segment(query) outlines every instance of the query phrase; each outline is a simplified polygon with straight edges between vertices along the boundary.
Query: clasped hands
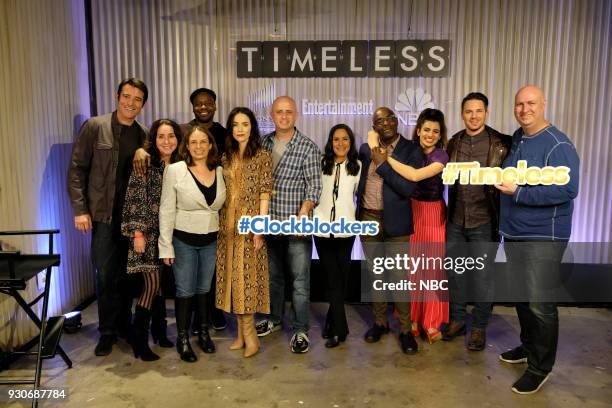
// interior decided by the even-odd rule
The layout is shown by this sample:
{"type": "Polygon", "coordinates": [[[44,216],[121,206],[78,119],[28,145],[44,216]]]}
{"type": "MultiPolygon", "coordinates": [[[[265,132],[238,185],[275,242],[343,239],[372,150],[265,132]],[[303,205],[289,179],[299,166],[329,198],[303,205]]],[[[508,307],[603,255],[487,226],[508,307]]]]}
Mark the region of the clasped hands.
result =
{"type": "Polygon", "coordinates": [[[367,136],[367,142],[371,150],[371,156],[372,160],[377,167],[388,159],[388,155],[387,149],[379,146],[379,134],[373,130],[369,130],[367,136]]]}

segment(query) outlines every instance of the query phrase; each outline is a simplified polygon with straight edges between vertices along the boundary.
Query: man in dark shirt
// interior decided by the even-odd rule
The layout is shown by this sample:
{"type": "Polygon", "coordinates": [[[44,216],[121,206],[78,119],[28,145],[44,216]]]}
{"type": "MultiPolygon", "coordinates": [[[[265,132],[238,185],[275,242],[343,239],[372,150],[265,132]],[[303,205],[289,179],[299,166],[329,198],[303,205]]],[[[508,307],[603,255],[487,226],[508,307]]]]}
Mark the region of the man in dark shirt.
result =
{"type": "Polygon", "coordinates": [[[95,349],[96,356],[103,356],[111,353],[118,330],[124,329],[123,334],[127,334],[130,318],[127,296],[123,296],[120,281],[124,276],[127,259],[128,241],[120,232],[122,208],[132,167],[132,157],[136,149],[143,145],[146,139],[147,129],[134,120],[146,102],[148,95],[147,87],[143,82],[135,78],[129,78],[120,83],[117,93],[117,108],[115,112],[106,115],[93,117],[83,124],[75,141],[68,173],[68,190],[75,215],[74,220],[76,229],[84,233],[92,231],[92,257],[96,272],[96,287],[98,307],[100,339],[95,349]]]}
{"type": "Polygon", "coordinates": [[[209,130],[213,136],[217,145],[219,159],[225,151],[225,145],[226,129],[219,123],[213,121],[216,110],[216,93],[210,89],[204,88],[198,88],[190,94],[190,101],[192,105],[194,115],[194,119],[187,123],[180,125],[182,133],[186,134],[190,127],[197,125],[201,126],[209,130]]]}
{"type": "MultiPolygon", "coordinates": [[[[443,339],[448,341],[465,332],[466,305],[468,301],[474,301],[472,328],[467,348],[473,351],[483,350],[486,342],[486,328],[492,311],[490,270],[496,255],[494,242],[498,242],[499,194],[493,186],[464,184],[457,182],[449,187],[447,229],[446,233],[449,255],[479,257],[486,253],[486,267],[481,271],[472,271],[461,274],[449,271],[450,300],[450,323],[443,332],[443,339]]],[[[467,95],[462,102],[462,118],[466,128],[455,134],[448,144],[449,162],[479,162],[481,167],[500,167],[509,150],[510,138],[485,125],[488,114],[488,99],[483,93],[475,92],[467,95]]]]}

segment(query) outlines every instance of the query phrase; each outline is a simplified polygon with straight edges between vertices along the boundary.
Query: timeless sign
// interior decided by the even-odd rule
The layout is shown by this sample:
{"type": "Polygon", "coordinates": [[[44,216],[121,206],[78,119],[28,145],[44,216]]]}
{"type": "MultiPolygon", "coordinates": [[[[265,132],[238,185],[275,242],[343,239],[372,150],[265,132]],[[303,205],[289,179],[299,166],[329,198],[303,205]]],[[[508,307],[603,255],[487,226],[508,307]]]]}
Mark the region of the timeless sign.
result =
{"type": "Polygon", "coordinates": [[[237,78],[270,77],[444,77],[449,75],[450,59],[450,40],[383,40],[357,41],[266,41],[262,42],[250,41],[237,41],[237,78]]]}

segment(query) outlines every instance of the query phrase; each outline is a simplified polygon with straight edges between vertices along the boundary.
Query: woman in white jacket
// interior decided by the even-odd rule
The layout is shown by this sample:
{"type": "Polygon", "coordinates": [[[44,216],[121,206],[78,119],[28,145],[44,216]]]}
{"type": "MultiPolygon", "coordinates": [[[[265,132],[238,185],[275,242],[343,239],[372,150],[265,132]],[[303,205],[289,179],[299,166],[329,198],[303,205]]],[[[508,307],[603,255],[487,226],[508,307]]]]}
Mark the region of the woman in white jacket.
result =
{"type": "MultiPolygon", "coordinates": [[[[355,144],[355,138],[352,129],[344,124],[338,124],[331,128],[322,160],[322,190],[318,206],[314,210],[314,216],[323,221],[332,222],[344,218],[348,221],[355,221],[355,195],[360,178],[361,166],[355,144]]],[[[349,331],[344,308],[344,301],[346,293],[347,281],[351,265],[351,254],[355,236],[325,234],[314,238],[321,265],[327,276],[328,290],[330,303],[322,336],[327,339],[325,346],[329,348],[337,347],[340,343],[345,341],[349,331]]]]}
{"type": "Polygon", "coordinates": [[[219,228],[219,210],[227,197],[221,167],[217,165],[217,148],[214,138],[206,128],[196,126],[191,128],[184,138],[179,151],[184,160],[168,166],[164,175],[159,216],[160,235],[159,240],[159,256],[167,266],[172,265],[176,284],[176,304],[175,309],[177,328],[177,350],[182,360],[194,363],[197,359],[190,345],[187,327],[191,309],[191,301],[195,296],[202,323],[198,337],[198,343],[205,353],[214,353],[215,347],[208,333],[207,300],[215,267],[217,232],[219,228]]]}

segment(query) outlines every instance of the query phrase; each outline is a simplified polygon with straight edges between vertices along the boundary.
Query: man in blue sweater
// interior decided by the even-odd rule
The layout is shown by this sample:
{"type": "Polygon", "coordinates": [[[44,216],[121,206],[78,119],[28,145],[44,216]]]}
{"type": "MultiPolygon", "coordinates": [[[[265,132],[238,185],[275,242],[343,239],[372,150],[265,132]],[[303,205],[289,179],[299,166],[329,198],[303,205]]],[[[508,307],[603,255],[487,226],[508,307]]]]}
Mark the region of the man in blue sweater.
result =
{"type": "Polygon", "coordinates": [[[514,273],[524,272],[528,301],[515,304],[521,328],[521,345],[500,355],[500,360],[514,364],[528,362],[528,368],[521,378],[513,384],[512,391],[521,394],[531,394],[537,392],[547,379],[555,361],[558,337],[558,313],[556,303],[542,298],[545,281],[558,269],[571,232],[573,200],[578,195],[579,177],[579,160],[575,147],[567,136],[545,119],[544,114],[546,103],[542,89],[532,85],[527,85],[519,90],[515,97],[514,115],[521,127],[513,134],[511,150],[502,167],[518,167],[518,160],[526,160],[528,167],[563,166],[569,168],[569,181],[564,185],[532,184],[519,185],[505,182],[496,186],[501,192],[500,234],[504,237],[506,255],[514,273]]]}

